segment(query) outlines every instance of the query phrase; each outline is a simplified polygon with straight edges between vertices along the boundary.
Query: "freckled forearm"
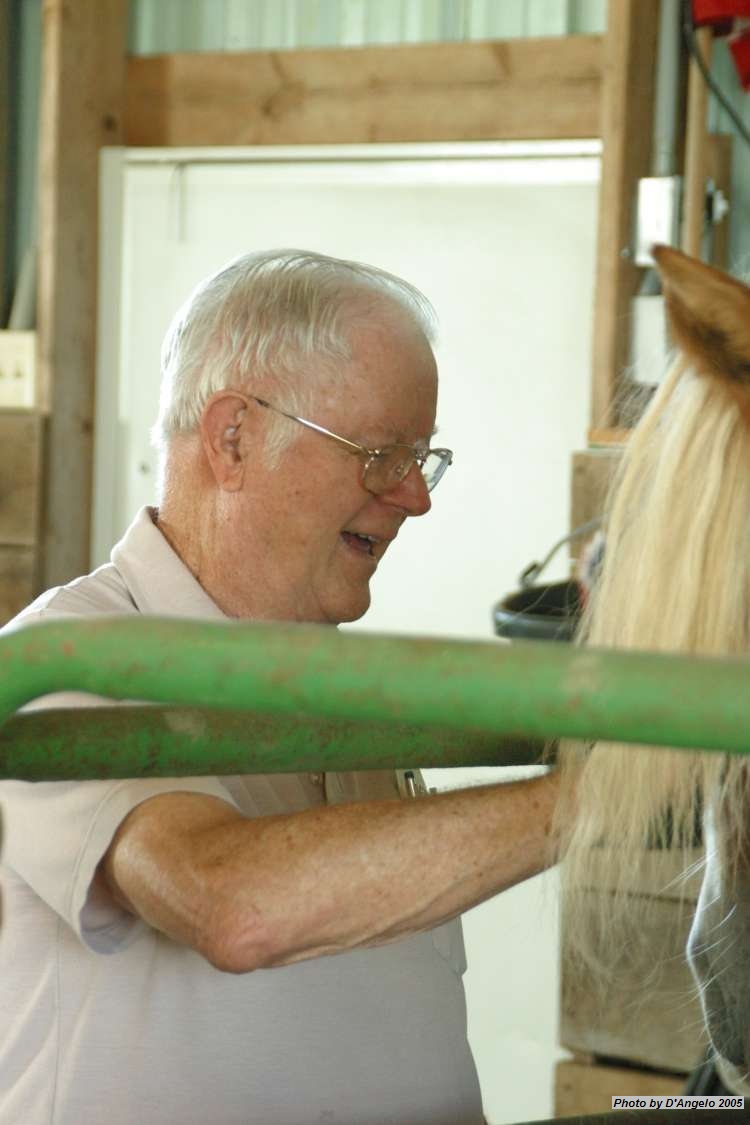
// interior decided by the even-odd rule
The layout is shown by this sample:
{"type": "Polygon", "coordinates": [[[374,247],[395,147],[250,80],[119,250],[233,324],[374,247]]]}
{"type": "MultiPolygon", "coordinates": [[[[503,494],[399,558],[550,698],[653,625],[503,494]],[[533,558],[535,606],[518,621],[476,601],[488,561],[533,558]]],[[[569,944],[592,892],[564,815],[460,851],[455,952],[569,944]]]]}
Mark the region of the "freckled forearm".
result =
{"type": "Polygon", "coordinates": [[[184,793],[155,798],[112,849],[106,868],[112,886],[126,904],[156,928],[204,953],[220,967],[239,972],[289,963],[331,952],[386,943],[407,934],[433,927],[542,869],[549,861],[550,828],[557,787],[555,774],[529,781],[458,791],[407,801],[392,800],[327,807],[296,814],[246,819],[218,801],[184,793]]]}
{"type": "Polygon", "coordinates": [[[392,801],[340,806],[248,823],[260,831],[243,841],[244,826],[233,826],[234,841],[215,841],[221,851],[228,845],[237,860],[228,900],[235,915],[231,929],[241,933],[243,913],[251,920],[248,926],[249,962],[258,918],[263,920],[262,932],[273,936],[265,955],[265,964],[284,964],[323,953],[385,943],[406,934],[433,927],[544,868],[550,860],[550,828],[557,783],[553,775],[530,781],[450,793],[408,802],[392,801]],[[257,872],[250,881],[243,874],[246,861],[257,872]]]}

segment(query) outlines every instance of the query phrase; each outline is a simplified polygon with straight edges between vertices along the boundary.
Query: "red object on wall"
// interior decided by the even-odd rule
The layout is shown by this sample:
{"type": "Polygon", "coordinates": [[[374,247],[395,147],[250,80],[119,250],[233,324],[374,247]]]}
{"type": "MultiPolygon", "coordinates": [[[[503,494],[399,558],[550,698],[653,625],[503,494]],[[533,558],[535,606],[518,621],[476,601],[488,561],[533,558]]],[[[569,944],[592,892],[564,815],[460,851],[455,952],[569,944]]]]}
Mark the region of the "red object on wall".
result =
{"type": "Polygon", "coordinates": [[[750,27],[730,40],[729,45],[742,88],[750,91],[750,27]]]}
{"type": "Polygon", "coordinates": [[[728,45],[732,53],[739,79],[743,89],[750,90],[750,28],[746,25],[750,17],[750,0],[692,0],[692,15],[694,26],[711,26],[716,36],[731,34],[735,20],[739,20],[737,32],[729,41],[728,45]]]}
{"type": "Polygon", "coordinates": [[[724,34],[731,30],[731,24],[734,19],[740,17],[750,17],[750,0],[692,0],[693,21],[697,27],[710,24],[721,25],[715,29],[719,34],[724,34]]]}

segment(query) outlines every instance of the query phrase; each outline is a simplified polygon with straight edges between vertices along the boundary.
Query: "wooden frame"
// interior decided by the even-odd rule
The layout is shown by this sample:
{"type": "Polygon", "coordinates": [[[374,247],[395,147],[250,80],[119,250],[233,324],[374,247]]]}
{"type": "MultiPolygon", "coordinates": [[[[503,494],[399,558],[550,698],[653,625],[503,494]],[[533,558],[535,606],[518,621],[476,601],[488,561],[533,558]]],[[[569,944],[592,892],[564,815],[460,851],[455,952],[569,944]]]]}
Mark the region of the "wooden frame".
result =
{"type": "Polygon", "coordinates": [[[616,440],[622,433],[611,431],[617,424],[614,405],[621,375],[629,353],[630,303],[637,291],[642,272],[634,264],[632,254],[634,217],[638,179],[650,174],[659,7],[653,0],[609,0],[604,65],[606,77],[602,95],[602,171],[600,195],[594,327],[592,346],[591,441],[616,440]]]}
{"type": "Polygon", "coordinates": [[[101,145],[122,143],[121,112],[124,84],[128,0],[44,0],[43,32],[39,200],[40,266],[38,310],[40,398],[49,416],[41,554],[41,585],[46,586],[64,582],[89,569],[89,532],[91,504],[97,277],[98,181],[98,155],[101,145]]]}
{"type": "Polygon", "coordinates": [[[10,106],[11,102],[10,63],[10,9],[9,0],[0,0],[0,328],[4,327],[8,298],[6,291],[6,259],[8,240],[7,222],[8,218],[8,189],[10,158],[10,106]]]}
{"type": "Polygon", "coordinates": [[[127,0],[44,0],[41,124],[39,333],[42,396],[50,415],[44,473],[40,579],[42,587],[65,581],[88,569],[93,454],[92,447],[95,358],[98,150],[103,144],[198,145],[541,138],[598,136],[602,62],[602,36],[579,36],[516,41],[273,52],[173,55],[126,60],[127,0]]]}
{"type": "MultiPolygon", "coordinates": [[[[63,581],[87,568],[91,485],[91,426],[94,380],[97,154],[102,143],[138,145],[222,145],[602,137],[603,151],[592,372],[591,439],[596,442],[622,440],[613,406],[629,343],[629,305],[641,277],[630,256],[636,182],[649,168],[659,5],[652,0],[609,0],[607,36],[308,50],[171,55],[129,59],[125,70],[127,0],[45,0],[42,126],[40,330],[42,378],[51,414],[44,532],[43,582],[63,581]]],[[[727,151],[712,142],[707,157],[726,172],[727,151]]],[[[714,256],[721,260],[726,231],[719,234],[714,256]]],[[[706,160],[706,146],[697,139],[700,162],[706,160]]]]}
{"type": "MultiPolygon", "coordinates": [[[[689,67],[688,100],[686,116],[685,181],[683,220],[681,236],[682,249],[688,254],[699,257],[701,254],[705,221],[705,200],[709,161],[709,143],[706,125],[709,96],[708,89],[696,61],[691,58],[689,67]]],[[[713,33],[711,27],[702,27],[695,33],[696,46],[706,66],[710,68],[713,40],[713,33]]]]}
{"type": "Polygon", "coordinates": [[[39,312],[42,375],[51,414],[44,531],[44,583],[63,581],[87,568],[91,485],[91,427],[94,375],[97,155],[100,144],[125,142],[130,145],[220,145],[603,137],[603,154],[592,378],[592,439],[606,441],[623,435],[606,427],[616,426],[613,404],[628,345],[628,310],[641,275],[629,256],[636,183],[649,169],[658,15],[655,0],[609,0],[607,36],[263,52],[169,55],[129,59],[125,68],[127,0],[44,0],[44,88],[42,102],[41,294],[39,312]]]}
{"type": "Polygon", "coordinates": [[[198,53],[139,57],[128,60],[125,136],[128,145],[171,145],[175,146],[352,143],[504,139],[568,139],[598,136],[602,43],[600,35],[519,40],[212,54],[198,53]]]}
{"type": "MultiPolygon", "coordinates": [[[[630,433],[617,408],[622,375],[630,360],[631,304],[643,273],[632,261],[637,180],[650,174],[650,154],[655,91],[654,86],[659,6],[650,0],[609,0],[608,31],[605,41],[605,81],[602,110],[603,151],[592,368],[591,428],[588,437],[592,445],[622,444],[630,433]]],[[[685,115],[684,200],[681,242],[683,251],[701,258],[704,247],[706,185],[709,178],[728,196],[731,190],[731,135],[707,133],[708,89],[696,63],[691,59],[685,115]]],[[[729,225],[726,219],[714,229],[709,259],[720,268],[727,268],[729,225]]],[[[713,30],[700,28],[695,37],[705,63],[710,64],[713,30]]]]}

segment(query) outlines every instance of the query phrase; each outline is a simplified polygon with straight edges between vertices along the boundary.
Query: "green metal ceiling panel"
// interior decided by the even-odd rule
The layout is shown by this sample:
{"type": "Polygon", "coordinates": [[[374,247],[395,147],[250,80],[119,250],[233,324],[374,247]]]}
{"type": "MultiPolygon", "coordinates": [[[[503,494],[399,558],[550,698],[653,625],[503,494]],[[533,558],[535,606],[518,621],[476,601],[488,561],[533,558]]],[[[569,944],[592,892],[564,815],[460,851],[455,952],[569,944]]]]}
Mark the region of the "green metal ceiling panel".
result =
{"type": "Polygon", "coordinates": [[[499,38],[602,32],[605,24],[607,0],[131,0],[131,50],[137,54],[200,50],[280,49],[298,47],[499,38]]]}

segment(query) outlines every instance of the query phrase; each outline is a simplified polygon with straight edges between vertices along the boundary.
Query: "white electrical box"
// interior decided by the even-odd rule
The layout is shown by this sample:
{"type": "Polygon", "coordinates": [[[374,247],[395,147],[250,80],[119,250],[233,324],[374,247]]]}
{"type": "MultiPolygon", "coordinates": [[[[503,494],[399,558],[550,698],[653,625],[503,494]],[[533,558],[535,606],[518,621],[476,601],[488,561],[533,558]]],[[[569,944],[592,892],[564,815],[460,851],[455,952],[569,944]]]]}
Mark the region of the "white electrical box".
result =
{"type": "Polygon", "coordinates": [[[681,191],[682,181],[679,176],[641,178],[638,185],[637,229],[635,263],[640,266],[651,266],[655,264],[650,250],[655,244],[678,245],[681,191]]]}
{"type": "Polygon", "coordinates": [[[34,408],[37,404],[36,386],[37,388],[37,337],[34,331],[0,331],[0,409],[9,408],[34,408]]]}

